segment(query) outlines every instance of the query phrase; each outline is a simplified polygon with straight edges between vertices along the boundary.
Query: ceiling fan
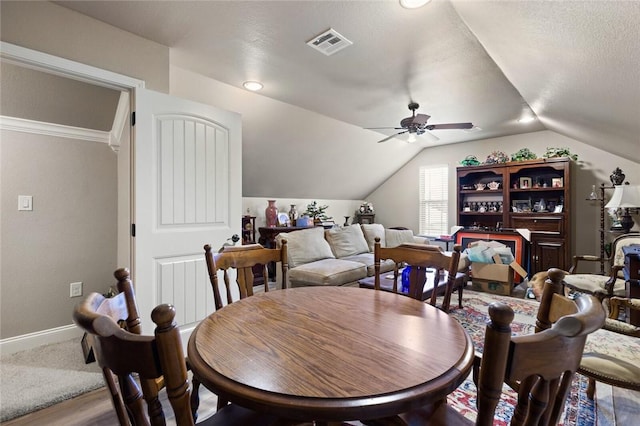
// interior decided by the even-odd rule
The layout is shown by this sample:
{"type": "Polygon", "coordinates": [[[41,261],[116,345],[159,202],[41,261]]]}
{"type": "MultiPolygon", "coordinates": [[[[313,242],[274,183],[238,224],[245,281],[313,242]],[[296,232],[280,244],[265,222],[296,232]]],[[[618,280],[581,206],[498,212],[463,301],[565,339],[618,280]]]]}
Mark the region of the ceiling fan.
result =
{"type": "MultiPolygon", "coordinates": [[[[380,143],[384,142],[402,134],[409,133],[410,135],[422,135],[427,131],[445,129],[469,129],[473,128],[473,124],[469,122],[463,123],[430,124],[428,126],[427,122],[430,116],[425,114],[416,114],[416,111],[419,107],[419,103],[412,102],[407,106],[412,112],[412,116],[402,119],[400,123],[400,127],[390,127],[366,128],[372,130],[381,129],[389,129],[402,130],[377,142],[380,143]]],[[[435,140],[439,140],[435,135],[431,135],[435,140]]]]}

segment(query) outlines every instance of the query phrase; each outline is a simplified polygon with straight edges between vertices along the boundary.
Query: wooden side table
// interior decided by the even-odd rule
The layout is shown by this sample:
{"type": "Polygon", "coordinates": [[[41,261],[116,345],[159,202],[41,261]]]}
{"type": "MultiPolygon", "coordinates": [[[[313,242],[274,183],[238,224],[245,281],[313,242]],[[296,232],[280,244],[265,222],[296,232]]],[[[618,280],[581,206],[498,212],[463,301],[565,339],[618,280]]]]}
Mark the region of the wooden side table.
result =
{"type": "Polygon", "coordinates": [[[371,224],[375,223],[375,213],[357,213],[354,218],[353,224],[354,223],[367,224],[371,224]]]}

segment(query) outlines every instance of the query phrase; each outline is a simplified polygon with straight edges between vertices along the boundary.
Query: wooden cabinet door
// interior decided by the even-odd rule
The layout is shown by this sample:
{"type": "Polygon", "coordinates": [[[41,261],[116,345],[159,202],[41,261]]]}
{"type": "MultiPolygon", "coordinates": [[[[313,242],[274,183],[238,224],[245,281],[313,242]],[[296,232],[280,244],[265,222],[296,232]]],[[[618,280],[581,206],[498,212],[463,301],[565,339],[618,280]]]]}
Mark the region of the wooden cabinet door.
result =
{"type": "Polygon", "coordinates": [[[532,269],[531,274],[542,271],[546,271],[551,268],[558,268],[566,270],[568,266],[565,262],[565,253],[566,249],[565,244],[565,240],[561,238],[547,238],[535,236],[532,241],[532,269]]]}

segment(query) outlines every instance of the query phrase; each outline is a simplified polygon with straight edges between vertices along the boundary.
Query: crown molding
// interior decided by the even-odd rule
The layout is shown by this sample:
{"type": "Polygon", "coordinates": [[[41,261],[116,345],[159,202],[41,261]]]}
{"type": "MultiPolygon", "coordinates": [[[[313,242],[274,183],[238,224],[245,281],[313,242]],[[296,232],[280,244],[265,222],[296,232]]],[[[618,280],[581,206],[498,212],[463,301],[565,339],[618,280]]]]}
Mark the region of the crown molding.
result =
{"type": "Polygon", "coordinates": [[[4,116],[0,116],[0,129],[26,133],[36,134],[95,142],[104,143],[111,145],[111,141],[110,132],[87,129],[51,123],[42,122],[31,120],[4,116]]]}
{"type": "Polygon", "coordinates": [[[118,90],[129,90],[135,88],[145,88],[145,82],[141,80],[73,61],[19,46],[9,43],[0,41],[0,57],[4,61],[33,69],[50,73],[118,90]]]}

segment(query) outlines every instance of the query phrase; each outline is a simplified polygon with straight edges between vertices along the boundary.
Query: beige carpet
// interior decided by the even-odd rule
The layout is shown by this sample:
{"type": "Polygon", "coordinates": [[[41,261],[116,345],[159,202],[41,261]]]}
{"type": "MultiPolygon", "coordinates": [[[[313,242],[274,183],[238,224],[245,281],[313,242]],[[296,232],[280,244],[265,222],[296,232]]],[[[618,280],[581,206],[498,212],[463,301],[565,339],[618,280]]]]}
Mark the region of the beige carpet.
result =
{"type": "Polygon", "coordinates": [[[0,422],[5,421],[54,404],[98,388],[104,385],[103,378],[97,363],[85,364],[83,358],[79,338],[58,343],[46,345],[37,348],[8,355],[2,355],[0,359],[0,422]]]}

